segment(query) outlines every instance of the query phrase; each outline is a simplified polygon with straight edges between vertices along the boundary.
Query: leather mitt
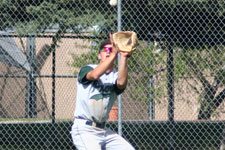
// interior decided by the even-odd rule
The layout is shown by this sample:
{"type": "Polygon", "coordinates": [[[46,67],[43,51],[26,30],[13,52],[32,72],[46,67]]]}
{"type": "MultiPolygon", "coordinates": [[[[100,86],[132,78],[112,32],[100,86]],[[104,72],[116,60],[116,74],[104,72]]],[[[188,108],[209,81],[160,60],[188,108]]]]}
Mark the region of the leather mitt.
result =
{"type": "Polygon", "coordinates": [[[114,42],[118,47],[120,51],[126,51],[128,52],[136,50],[136,47],[138,42],[138,38],[136,33],[132,31],[119,31],[121,32],[117,32],[113,34],[113,40],[114,42]]]}

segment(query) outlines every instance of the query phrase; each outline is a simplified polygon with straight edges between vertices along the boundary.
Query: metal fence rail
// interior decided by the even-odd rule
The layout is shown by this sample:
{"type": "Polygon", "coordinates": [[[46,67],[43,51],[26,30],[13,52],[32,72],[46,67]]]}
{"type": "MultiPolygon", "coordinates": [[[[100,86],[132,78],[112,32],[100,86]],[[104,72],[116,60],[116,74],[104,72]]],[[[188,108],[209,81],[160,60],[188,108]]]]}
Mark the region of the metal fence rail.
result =
{"type": "Polygon", "coordinates": [[[225,30],[225,5],[224,0],[186,0],[180,1],[162,0],[158,1],[138,0],[118,0],[117,6],[110,6],[108,1],[102,0],[95,1],[91,0],[82,1],[76,0],[44,1],[17,1],[9,0],[0,3],[0,97],[0,145],[0,149],[75,149],[71,142],[69,131],[72,123],[75,106],[77,74],[81,66],[90,63],[97,63],[98,44],[112,32],[133,30],[138,34],[139,42],[138,47],[129,60],[129,82],[125,91],[118,99],[113,108],[118,111],[116,118],[110,118],[107,125],[129,140],[135,148],[140,150],[159,149],[216,149],[225,150],[225,30]]]}

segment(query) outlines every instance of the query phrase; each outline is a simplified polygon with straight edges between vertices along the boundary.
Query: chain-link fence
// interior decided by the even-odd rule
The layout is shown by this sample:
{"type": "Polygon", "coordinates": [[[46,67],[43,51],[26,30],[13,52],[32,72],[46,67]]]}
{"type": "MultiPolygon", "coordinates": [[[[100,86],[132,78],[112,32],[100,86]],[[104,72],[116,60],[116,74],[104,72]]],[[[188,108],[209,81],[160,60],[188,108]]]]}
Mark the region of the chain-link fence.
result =
{"type": "Polygon", "coordinates": [[[158,0],[122,0],[118,0],[117,6],[112,7],[107,0],[60,0],[56,1],[46,0],[10,0],[6,1],[2,0],[0,4],[0,89],[0,148],[5,150],[30,149],[75,149],[72,143],[69,131],[72,124],[75,106],[77,73],[82,65],[97,62],[98,44],[110,34],[119,31],[134,31],[138,34],[139,42],[138,47],[129,60],[129,83],[124,93],[119,97],[114,106],[117,117],[110,116],[107,126],[116,131],[128,140],[137,150],[172,149],[194,149],[225,150],[225,144],[225,22],[225,0],[158,0]]]}

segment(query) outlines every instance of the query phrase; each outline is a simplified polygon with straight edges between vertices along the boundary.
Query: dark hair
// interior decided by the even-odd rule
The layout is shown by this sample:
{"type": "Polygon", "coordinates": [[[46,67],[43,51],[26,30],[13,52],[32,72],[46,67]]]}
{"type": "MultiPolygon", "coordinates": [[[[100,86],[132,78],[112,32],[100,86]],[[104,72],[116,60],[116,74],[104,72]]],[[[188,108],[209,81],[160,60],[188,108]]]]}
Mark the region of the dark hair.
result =
{"type": "Polygon", "coordinates": [[[99,51],[101,51],[104,47],[106,45],[111,44],[111,41],[109,40],[106,40],[102,41],[99,47],[99,51]]]}

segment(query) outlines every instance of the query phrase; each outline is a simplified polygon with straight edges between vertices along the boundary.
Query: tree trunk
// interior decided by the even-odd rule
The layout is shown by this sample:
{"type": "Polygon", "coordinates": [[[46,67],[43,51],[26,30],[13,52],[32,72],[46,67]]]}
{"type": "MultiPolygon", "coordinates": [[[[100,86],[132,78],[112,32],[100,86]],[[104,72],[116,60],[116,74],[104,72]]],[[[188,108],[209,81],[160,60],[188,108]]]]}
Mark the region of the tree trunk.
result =
{"type": "Polygon", "coordinates": [[[214,112],[219,106],[223,101],[225,98],[225,89],[223,89],[214,99],[214,96],[216,92],[215,90],[209,88],[205,90],[205,94],[204,96],[205,100],[201,103],[200,111],[198,117],[199,120],[205,120],[210,119],[210,118],[212,114],[212,112],[214,112]]]}

